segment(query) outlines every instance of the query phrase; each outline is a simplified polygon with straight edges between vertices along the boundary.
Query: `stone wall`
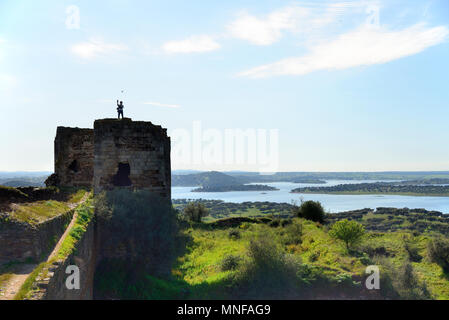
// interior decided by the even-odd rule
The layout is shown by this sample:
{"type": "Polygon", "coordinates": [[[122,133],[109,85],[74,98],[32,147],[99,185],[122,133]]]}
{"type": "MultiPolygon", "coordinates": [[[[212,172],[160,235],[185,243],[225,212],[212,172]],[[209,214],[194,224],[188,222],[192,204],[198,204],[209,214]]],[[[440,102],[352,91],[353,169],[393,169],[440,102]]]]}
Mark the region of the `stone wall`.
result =
{"type": "Polygon", "coordinates": [[[121,120],[113,119],[96,120],[94,124],[94,192],[111,189],[118,186],[145,189],[149,190],[169,199],[171,198],[171,176],[170,153],[170,139],[167,135],[166,129],[154,125],[150,122],[136,121],[126,118],[121,120]]]}
{"type": "Polygon", "coordinates": [[[56,137],[54,142],[55,162],[55,172],[59,177],[61,186],[91,186],[93,178],[93,164],[94,134],[92,129],[69,128],[65,127],[58,127],[56,137]]]}
{"type": "Polygon", "coordinates": [[[97,254],[95,236],[95,223],[92,221],[80,240],[76,243],[74,252],[64,260],[55,262],[48,268],[43,269],[37,278],[35,283],[40,290],[33,295],[32,300],[93,300],[93,282],[96,264],[96,256],[97,254]],[[80,288],[69,290],[66,286],[67,277],[71,274],[66,273],[67,267],[72,265],[79,267],[80,283],[80,288]]]}
{"type": "Polygon", "coordinates": [[[11,261],[22,261],[28,258],[36,260],[41,260],[44,256],[50,252],[58,240],[64,232],[73,215],[72,210],[36,225],[9,220],[7,215],[0,215],[0,263],[11,261]]]}

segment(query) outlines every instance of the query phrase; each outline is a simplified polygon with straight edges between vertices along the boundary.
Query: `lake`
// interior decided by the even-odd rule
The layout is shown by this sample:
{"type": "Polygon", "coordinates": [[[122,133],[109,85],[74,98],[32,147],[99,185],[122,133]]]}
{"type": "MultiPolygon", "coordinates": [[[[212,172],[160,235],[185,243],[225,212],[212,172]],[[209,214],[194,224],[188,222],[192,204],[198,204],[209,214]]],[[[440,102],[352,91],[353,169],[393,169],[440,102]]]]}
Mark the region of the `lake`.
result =
{"type": "Polygon", "coordinates": [[[212,199],[238,203],[249,201],[251,202],[264,201],[282,203],[291,203],[292,201],[309,200],[320,201],[326,210],[332,212],[338,212],[366,208],[388,207],[403,208],[421,208],[449,213],[449,197],[410,196],[390,195],[339,195],[317,194],[293,194],[289,192],[293,189],[298,187],[315,186],[331,186],[340,184],[357,183],[391,182],[387,180],[330,180],[323,184],[292,183],[288,182],[264,183],[263,184],[275,187],[281,190],[275,191],[213,192],[189,192],[196,187],[172,187],[172,199],[212,199]]]}

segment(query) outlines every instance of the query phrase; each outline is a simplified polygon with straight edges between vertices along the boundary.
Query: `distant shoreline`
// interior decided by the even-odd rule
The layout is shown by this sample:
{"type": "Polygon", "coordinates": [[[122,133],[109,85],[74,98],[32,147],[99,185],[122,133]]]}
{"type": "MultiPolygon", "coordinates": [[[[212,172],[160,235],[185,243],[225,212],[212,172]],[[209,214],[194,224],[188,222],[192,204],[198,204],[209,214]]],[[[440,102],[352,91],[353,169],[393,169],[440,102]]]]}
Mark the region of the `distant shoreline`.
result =
{"type": "Polygon", "coordinates": [[[332,191],[324,192],[326,191],[321,192],[317,191],[304,191],[298,192],[292,191],[289,193],[296,194],[317,194],[340,195],[394,195],[403,196],[426,197],[449,197],[449,193],[437,194],[428,193],[398,192],[366,192],[358,191],[360,192],[354,191],[332,191]]]}
{"type": "Polygon", "coordinates": [[[435,185],[416,185],[408,184],[386,183],[361,183],[359,184],[342,184],[334,186],[324,187],[310,187],[296,188],[290,191],[291,193],[314,194],[325,194],[348,195],[396,195],[421,197],[449,197],[449,186],[435,185]]]}

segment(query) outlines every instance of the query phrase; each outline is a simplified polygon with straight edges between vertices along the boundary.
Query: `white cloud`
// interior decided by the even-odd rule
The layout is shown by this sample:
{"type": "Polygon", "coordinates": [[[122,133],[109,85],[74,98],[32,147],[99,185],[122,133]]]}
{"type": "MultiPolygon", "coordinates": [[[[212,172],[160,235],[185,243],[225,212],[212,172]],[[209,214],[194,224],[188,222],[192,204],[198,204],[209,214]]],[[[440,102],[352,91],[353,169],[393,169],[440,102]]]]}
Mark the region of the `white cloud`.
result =
{"type": "Polygon", "coordinates": [[[128,47],[122,44],[106,43],[101,40],[97,39],[90,39],[89,41],[80,43],[73,45],[70,49],[72,53],[84,59],[91,59],[99,57],[108,55],[122,51],[127,51],[128,47]]]}
{"type": "Polygon", "coordinates": [[[279,9],[261,18],[249,14],[245,12],[239,14],[237,18],[228,25],[227,28],[231,36],[239,39],[246,40],[253,44],[260,45],[269,45],[277,41],[281,38],[283,30],[294,30],[297,26],[297,21],[309,15],[309,11],[307,8],[299,7],[287,7],[285,8],[279,9]]]}
{"type": "Polygon", "coordinates": [[[281,8],[263,16],[257,17],[246,12],[241,12],[236,19],[227,25],[227,29],[230,36],[236,38],[247,41],[256,45],[270,45],[280,40],[285,33],[293,33],[300,34],[306,37],[314,36],[319,31],[333,23],[337,22],[339,17],[354,11],[360,10],[360,7],[365,6],[372,1],[355,1],[353,2],[325,3],[304,3],[299,6],[295,5],[281,8]]]}
{"type": "Polygon", "coordinates": [[[149,105],[158,106],[162,107],[171,108],[179,108],[180,106],[181,105],[171,104],[165,104],[157,102],[145,102],[142,104],[149,105]]]}
{"type": "Polygon", "coordinates": [[[259,78],[280,75],[302,75],[319,70],[335,70],[366,65],[381,64],[418,53],[430,47],[443,42],[447,39],[449,32],[448,28],[444,26],[429,28],[422,24],[417,24],[398,31],[391,31],[379,28],[372,28],[364,26],[354,31],[342,34],[331,41],[313,46],[309,49],[310,53],[303,56],[284,59],[277,62],[261,66],[239,73],[239,75],[254,78],[259,78]]]}
{"type": "Polygon", "coordinates": [[[170,41],[163,44],[162,49],[167,53],[173,54],[178,53],[194,53],[207,52],[219,49],[221,47],[219,43],[215,41],[213,37],[206,35],[200,35],[196,36],[192,36],[186,39],[178,41],[170,41]]]}

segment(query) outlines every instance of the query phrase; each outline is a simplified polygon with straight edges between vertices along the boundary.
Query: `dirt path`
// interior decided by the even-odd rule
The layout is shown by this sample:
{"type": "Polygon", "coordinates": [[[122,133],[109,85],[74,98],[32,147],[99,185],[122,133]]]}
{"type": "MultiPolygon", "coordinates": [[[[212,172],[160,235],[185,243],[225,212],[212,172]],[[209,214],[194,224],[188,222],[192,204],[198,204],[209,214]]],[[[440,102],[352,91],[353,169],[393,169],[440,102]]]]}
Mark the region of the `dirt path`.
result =
{"type": "MultiPolygon", "coordinates": [[[[13,300],[15,296],[29,275],[39,264],[20,264],[13,270],[7,272],[13,275],[2,285],[0,282],[0,300],[13,300]]],[[[50,261],[54,257],[55,257],[65,239],[76,221],[77,215],[76,212],[73,216],[71,221],[50,255],[48,256],[47,261],[50,261]]],[[[86,193],[82,199],[77,203],[71,204],[69,205],[71,209],[75,208],[86,201],[90,194],[91,193],[86,193]]]]}
{"type": "Polygon", "coordinates": [[[28,276],[37,266],[37,264],[21,264],[14,270],[9,273],[13,274],[7,281],[7,283],[2,287],[0,287],[0,300],[12,300],[28,276]]]}
{"type": "MultiPolygon", "coordinates": [[[[53,250],[49,256],[47,260],[48,261],[55,257],[61,246],[63,242],[69,233],[71,229],[75,223],[78,215],[75,211],[71,221],[63,234],[60,238],[58,242],[53,250]]],[[[86,193],[80,201],[80,202],[73,204],[70,205],[71,209],[73,209],[86,201],[90,194],[91,193],[86,193]]]]}

